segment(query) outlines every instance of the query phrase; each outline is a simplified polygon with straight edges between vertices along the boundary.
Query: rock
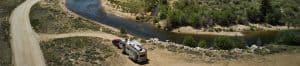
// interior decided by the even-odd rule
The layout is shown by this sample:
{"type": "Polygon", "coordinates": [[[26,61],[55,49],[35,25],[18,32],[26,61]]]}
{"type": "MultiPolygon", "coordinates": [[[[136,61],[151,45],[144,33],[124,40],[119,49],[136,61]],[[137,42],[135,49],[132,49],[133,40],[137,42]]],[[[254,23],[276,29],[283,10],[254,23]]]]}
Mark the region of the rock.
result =
{"type": "Polygon", "coordinates": [[[266,48],[262,47],[260,47],[254,50],[255,55],[256,54],[263,55],[265,55],[270,53],[270,50],[266,48]]]}
{"type": "Polygon", "coordinates": [[[258,48],[258,45],[257,47],[254,43],[253,46],[252,44],[250,48],[254,49],[258,48]]]}
{"type": "Polygon", "coordinates": [[[242,53],[242,49],[235,48],[231,50],[230,49],[230,53],[242,53]]]}
{"type": "Polygon", "coordinates": [[[184,51],[185,50],[189,50],[191,48],[187,46],[183,46],[184,51]]]}
{"type": "Polygon", "coordinates": [[[169,40],[166,40],[166,42],[169,42],[169,40]]]}
{"type": "Polygon", "coordinates": [[[95,64],[101,64],[100,60],[97,60],[93,62],[97,63],[95,64]]]}
{"type": "Polygon", "coordinates": [[[253,44],[253,46],[252,44],[249,48],[249,52],[251,53],[255,52],[253,51],[259,47],[257,46],[253,44]]]}
{"type": "Polygon", "coordinates": [[[73,62],[76,60],[72,59],[68,59],[73,62]]]}
{"type": "Polygon", "coordinates": [[[146,43],[150,43],[152,41],[150,40],[146,40],[145,39],[146,43]]]}

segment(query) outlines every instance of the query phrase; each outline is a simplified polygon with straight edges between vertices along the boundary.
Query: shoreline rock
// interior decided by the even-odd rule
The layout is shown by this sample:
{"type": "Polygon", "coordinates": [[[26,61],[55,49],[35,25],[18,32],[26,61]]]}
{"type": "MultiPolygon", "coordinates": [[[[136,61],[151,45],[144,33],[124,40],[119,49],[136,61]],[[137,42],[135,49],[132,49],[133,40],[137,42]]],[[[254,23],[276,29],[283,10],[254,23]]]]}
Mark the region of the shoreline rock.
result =
{"type": "Polygon", "coordinates": [[[171,30],[171,32],[178,33],[187,34],[191,34],[208,35],[215,35],[232,36],[243,36],[245,35],[241,32],[248,31],[256,30],[259,31],[270,31],[285,30],[300,29],[300,28],[294,27],[289,27],[288,29],[288,26],[270,26],[272,25],[265,26],[261,24],[250,24],[249,26],[243,25],[236,25],[227,27],[223,27],[219,26],[218,25],[212,28],[205,28],[197,29],[190,26],[185,26],[181,27],[171,30]]]}
{"type": "Polygon", "coordinates": [[[201,59],[206,62],[212,63],[217,62],[223,60],[227,60],[231,61],[233,60],[237,60],[249,57],[249,56],[253,57],[254,56],[258,56],[262,55],[270,54],[270,50],[267,48],[254,45],[246,49],[242,49],[236,48],[229,50],[217,50],[209,48],[193,47],[185,46],[181,44],[179,44],[172,42],[165,42],[158,40],[160,39],[155,38],[151,38],[148,40],[146,40],[146,44],[155,45],[160,46],[168,50],[168,51],[175,52],[180,54],[181,53],[191,55],[192,57],[196,57],[201,59]]]}

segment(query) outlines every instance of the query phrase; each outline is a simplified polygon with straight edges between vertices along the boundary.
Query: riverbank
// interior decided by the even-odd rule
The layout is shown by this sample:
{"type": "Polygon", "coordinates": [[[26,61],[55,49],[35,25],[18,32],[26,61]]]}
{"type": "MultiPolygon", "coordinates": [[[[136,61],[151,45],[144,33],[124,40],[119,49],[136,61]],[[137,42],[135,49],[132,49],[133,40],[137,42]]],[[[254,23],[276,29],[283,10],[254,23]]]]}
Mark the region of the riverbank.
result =
{"type": "Polygon", "coordinates": [[[105,25],[89,19],[84,18],[81,16],[67,9],[66,5],[65,7],[66,1],[66,0],[51,1],[49,0],[44,0],[40,2],[32,7],[30,15],[31,18],[30,18],[32,26],[35,30],[35,31],[39,33],[57,34],[64,33],[77,32],[94,31],[98,31],[113,34],[118,36],[122,35],[119,33],[119,29],[117,29],[113,27],[105,25]],[[50,18],[52,19],[49,19],[50,18]]]}
{"type": "Polygon", "coordinates": [[[119,32],[119,29],[113,27],[103,24],[100,23],[93,20],[88,19],[81,16],[71,11],[64,5],[66,5],[66,1],[68,0],[59,0],[60,3],[59,4],[60,6],[63,10],[64,11],[71,15],[75,17],[79,17],[84,19],[87,20],[88,20],[94,23],[102,26],[110,29],[114,31],[119,32]]]}
{"type": "Polygon", "coordinates": [[[177,28],[172,30],[171,32],[177,33],[188,34],[193,34],[210,35],[215,35],[232,36],[243,36],[245,35],[241,32],[248,31],[271,31],[288,30],[296,30],[300,28],[296,27],[280,26],[265,25],[261,24],[249,24],[249,26],[243,25],[237,25],[226,27],[216,26],[209,29],[210,28],[206,28],[196,29],[190,26],[186,26],[177,28]]]}
{"type": "Polygon", "coordinates": [[[190,26],[185,26],[187,27],[182,27],[172,30],[171,32],[177,33],[188,34],[194,34],[209,35],[216,35],[231,36],[244,36],[244,34],[240,32],[222,32],[224,31],[218,32],[208,32],[200,29],[196,29],[190,26]]]}
{"type": "Polygon", "coordinates": [[[134,13],[128,13],[124,12],[123,13],[121,9],[114,8],[113,5],[115,5],[109,2],[107,1],[109,0],[100,0],[101,5],[104,11],[108,14],[117,16],[128,19],[132,20],[136,20],[136,17],[138,16],[134,15],[132,14],[134,13]]]}
{"type": "Polygon", "coordinates": [[[181,58],[183,58],[193,64],[194,63],[199,63],[204,66],[212,66],[210,65],[217,66],[275,66],[279,65],[279,66],[283,65],[296,66],[300,64],[296,62],[300,60],[299,53],[300,55],[300,48],[297,46],[277,45],[272,44],[265,46],[261,46],[251,45],[253,46],[246,48],[248,49],[237,49],[237,48],[229,50],[218,50],[198,47],[194,48],[171,42],[167,42],[159,41],[159,39],[148,39],[150,40],[146,40],[145,45],[147,49],[148,47],[149,52],[153,51],[154,50],[160,49],[160,51],[162,51],[162,49],[168,50],[166,51],[174,54],[171,56],[177,56],[181,58]]]}

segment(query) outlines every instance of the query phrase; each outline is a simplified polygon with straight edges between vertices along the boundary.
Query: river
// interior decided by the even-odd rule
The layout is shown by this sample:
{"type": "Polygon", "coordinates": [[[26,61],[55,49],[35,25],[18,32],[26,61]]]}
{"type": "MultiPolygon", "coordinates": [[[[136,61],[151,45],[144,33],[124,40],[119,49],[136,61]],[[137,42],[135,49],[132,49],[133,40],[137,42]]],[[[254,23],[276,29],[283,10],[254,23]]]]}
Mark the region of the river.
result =
{"type": "MultiPolygon", "coordinates": [[[[71,11],[77,13],[77,14],[89,19],[94,20],[100,23],[104,24],[117,28],[121,28],[125,29],[128,33],[133,35],[139,37],[146,39],[153,38],[157,38],[161,40],[168,40],[179,43],[182,42],[183,37],[190,36],[191,36],[198,40],[207,40],[209,44],[215,38],[220,36],[212,35],[201,35],[183,34],[179,34],[166,31],[159,29],[147,23],[137,22],[125,19],[117,16],[106,14],[104,10],[103,12],[103,8],[99,0],[67,0],[66,7],[71,11]]],[[[257,43],[257,39],[261,41],[261,43],[266,44],[274,41],[276,38],[277,33],[281,31],[252,31],[250,32],[242,32],[246,35],[243,37],[238,37],[240,38],[244,40],[245,40],[248,45],[257,43]]]]}

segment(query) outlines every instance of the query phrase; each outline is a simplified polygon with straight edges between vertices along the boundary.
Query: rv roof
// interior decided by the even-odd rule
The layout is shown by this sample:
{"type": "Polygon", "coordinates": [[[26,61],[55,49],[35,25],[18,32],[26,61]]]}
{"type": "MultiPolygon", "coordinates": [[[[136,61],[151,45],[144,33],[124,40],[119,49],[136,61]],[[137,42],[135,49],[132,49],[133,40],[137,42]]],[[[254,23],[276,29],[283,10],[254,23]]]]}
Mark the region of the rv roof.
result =
{"type": "Polygon", "coordinates": [[[139,51],[143,51],[141,52],[145,51],[139,42],[135,41],[131,41],[127,43],[134,48],[139,51]]]}

